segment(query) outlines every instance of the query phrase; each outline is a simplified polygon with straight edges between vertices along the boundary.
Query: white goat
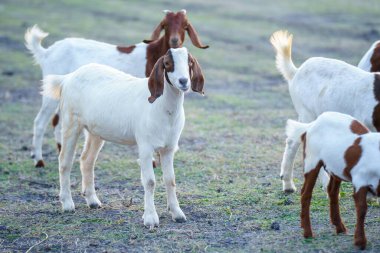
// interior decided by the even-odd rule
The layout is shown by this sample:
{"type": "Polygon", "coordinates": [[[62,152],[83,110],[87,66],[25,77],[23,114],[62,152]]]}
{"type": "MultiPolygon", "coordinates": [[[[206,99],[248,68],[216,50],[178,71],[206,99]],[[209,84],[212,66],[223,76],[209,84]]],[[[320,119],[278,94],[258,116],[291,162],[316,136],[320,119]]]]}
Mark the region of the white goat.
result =
{"type": "MultiPolygon", "coordinates": [[[[41,42],[48,34],[39,29],[36,25],[27,31],[25,35],[26,46],[33,55],[36,62],[41,66],[43,77],[50,75],[60,75],[67,74],[72,72],[81,66],[91,63],[98,63],[110,66],[119,70],[137,77],[144,77],[149,76],[154,65],[158,59],[166,53],[169,48],[174,48],[181,47],[184,41],[186,30],[193,44],[200,48],[205,48],[209,47],[201,44],[196,31],[186,16],[186,10],[182,10],[176,13],[169,11],[164,11],[166,14],[164,18],[153,32],[152,37],[152,41],[145,43],[141,43],[127,47],[118,46],[97,41],[78,38],[67,38],[63,40],[55,42],[53,45],[46,49],[41,46],[41,42]],[[165,30],[165,34],[159,39],[161,30],[165,30]]],[[[48,123],[56,112],[52,122],[55,129],[54,133],[58,149],[59,151],[61,147],[61,134],[59,120],[58,101],[43,96],[41,108],[34,121],[32,157],[34,157],[36,167],[44,167],[42,152],[43,137],[48,123]]]]}
{"type": "MultiPolygon", "coordinates": [[[[338,60],[319,57],[314,57],[307,60],[297,69],[292,62],[291,54],[292,36],[285,31],[278,31],[273,34],[270,40],[277,52],[276,59],[277,68],[288,82],[289,87],[289,91],[293,104],[298,115],[298,120],[305,123],[313,121],[322,113],[328,111],[334,111],[348,114],[358,119],[372,130],[380,131],[380,75],[375,73],[370,73],[338,60]]],[[[286,142],[286,146],[281,166],[281,178],[283,182],[283,190],[286,192],[294,192],[296,188],[293,181],[293,162],[300,143],[301,142],[287,138],[286,142]]],[[[328,175],[321,170],[322,182],[326,189],[329,179],[328,175]]]]}
{"type": "Polygon", "coordinates": [[[185,121],[183,104],[184,100],[184,94],[190,87],[190,76],[192,90],[203,94],[204,77],[197,61],[188,53],[186,47],[178,49],[169,49],[167,53],[157,61],[149,78],[137,78],[104,65],[90,64],[81,67],[73,73],[61,76],[49,76],[44,79],[43,90],[43,95],[55,99],[60,99],[60,109],[62,113],[62,148],[59,158],[60,184],[60,199],[64,211],[70,211],[75,209],[70,190],[70,174],[78,136],[83,129],[87,130],[85,146],[80,159],[80,166],[82,174],[82,191],[89,207],[95,208],[101,205],[95,193],[94,180],[94,165],[104,140],[124,144],[137,144],[138,148],[141,170],[141,177],[145,192],[145,202],[143,219],[145,225],[151,228],[158,225],[159,221],[154,202],[155,179],[151,159],[154,152],[158,151],[160,155],[168,201],[168,208],[172,215],[173,220],[180,222],[187,220],[179,206],[175,191],[175,179],[173,165],[173,159],[185,121]]]}
{"type": "Polygon", "coordinates": [[[367,210],[367,194],[378,196],[380,195],[380,170],[379,166],[380,162],[380,151],[379,147],[380,139],[380,133],[370,133],[366,127],[354,118],[348,115],[335,112],[325,112],[319,116],[316,120],[310,123],[304,123],[288,120],[286,132],[289,139],[291,139],[295,142],[299,141],[303,141],[304,159],[304,182],[301,193],[301,202],[302,206],[301,215],[301,226],[304,230],[304,237],[313,237],[310,219],[310,204],[312,196],[312,192],[318,175],[322,167],[328,172],[331,177],[328,187],[328,193],[330,201],[330,216],[331,222],[336,228],[336,233],[347,233],[347,229],[341,219],[339,207],[339,192],[341,181],[347,181],[352,182],[354,189],[354,197],[357,216],[357,222],[355,232],[355,245],[363,249],[366,247],[366,238],[364,228],[364,223],[367,210]]]}
{"type": "Polygon", "coordinates": [[[358,65],[358,67],[366,71],[371,72],[380,72],[380,40],[373,43],[369,50],[368,50],[360,61],[358,65]]]}

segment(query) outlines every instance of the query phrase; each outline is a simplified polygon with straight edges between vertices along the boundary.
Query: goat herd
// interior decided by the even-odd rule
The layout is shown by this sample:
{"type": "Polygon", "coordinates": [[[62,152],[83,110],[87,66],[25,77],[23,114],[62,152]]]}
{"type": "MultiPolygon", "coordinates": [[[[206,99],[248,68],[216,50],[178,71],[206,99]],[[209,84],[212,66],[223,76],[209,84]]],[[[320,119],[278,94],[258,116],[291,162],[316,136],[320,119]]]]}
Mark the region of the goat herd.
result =
{"type": "MultiPolygon", "coordinates": [[[[153,32],[151,39],[128,47],[113,45],[91,40],[68,38],[57,42],[45,50],[40,42],[48,35],[36,26],[28,29],[25,35],[26,45],[42,69],[43,77],[42,106],[34,122],[33,150],[32,154],[36,167],[43,167],[42,147],[43,137],[48,122],[52,118],[59,155],[60,192],[59,196],[64,211],[73,211],[75,207],[70,190],[70,175],[79,134],[85,133],[85,143],[80,159],[83,195],[89,207],[97,208],[102,205],[95,192],[94,179],[94,166],[98,155],[105,141],[127,144],[137,144],[142,183],[145,191],[143,220],[145,226],[152,228],[160,224],[154,203],[155,178],[153,169],[155,165],[154,154],[159,153],[167,194],[168,208],[175,222],[185,222],[186,218],[179,205],[177,198],[173,161],[185,120],[183,104],[184,94],[190,89],[203,95],[204,77],[198,61],[182,46],[186,31],[194,46],[204,49],[208,47],[202,44],[196,31],[187,18],[185,9],[177,12],[165,11],[166,15],[153,32]],[[159,37],[163,29],[164,35],[159,37]]],[[[296,191],[293,181],[293,162],[299,146],[303,142],[304,175],[305,179],[301,194],[301,222],[305,237],[313,237],[310,221],[310,203],[315,182],[319,174],[330,200],[330,216],[337,233],[346,233],[347,229],[341,219],[339,209],[339,188],[342,181],[351,181],[354,187],[354,198],[357,214],[355,245],[364,250],[366,246],[364,223],[367,210],[367,194],[380,195],[380,167],[380,134],[368,130],[380,130],[380,73],[370,73],[380,71],[380,41],[372,46],[362,59],[358,68],[338,60],[317,57],[309,59],[298,68],[294,66],[291,57],[292,35],[281,30],[272,35],[270,40],[276,51],[276,66],[289,84],[289,91],[300,122],[288,120],[286,129],[287,139],[281,169],[284,192],[296,191]]]]}

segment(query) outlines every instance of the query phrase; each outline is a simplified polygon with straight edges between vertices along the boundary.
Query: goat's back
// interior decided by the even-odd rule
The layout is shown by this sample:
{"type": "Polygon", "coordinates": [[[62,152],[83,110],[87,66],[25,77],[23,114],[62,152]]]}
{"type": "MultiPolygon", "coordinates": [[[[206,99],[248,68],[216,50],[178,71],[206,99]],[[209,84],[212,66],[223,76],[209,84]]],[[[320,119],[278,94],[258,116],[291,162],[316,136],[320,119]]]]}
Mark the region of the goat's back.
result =
{"type": "Polygon", "coordinates": [[[296,74],[289,84],[290,94],[296,109],[299,115],[306,112],[310,114],[308,118],[314,119],[324,112],[329,111],[335,111],[351,115],[367,124],[372,125],[371,115],[374,107],[377,103],[373,93],[374,75],[342,61],[327,58],[315,57],[307,60],[300,66],[296,74]]]}
{"type": "Polygon", "coordinates": [[[138,77],[145,77],[146,59],[146,50],[147,44],[143,43],[136,44],[136,46],[130,54],[122,53],[117,50],[116,45],[114,45],[97,41],[79,38],[66,38],[66,39],[58,41],[48,48],[43,58],[38,62],[42,68],[44,76],[53,74],[55,75],[59,74],[60,75],[67,74],[75,70],[84,65],[91,63],[97,63],[107,65],[138,77]]]}

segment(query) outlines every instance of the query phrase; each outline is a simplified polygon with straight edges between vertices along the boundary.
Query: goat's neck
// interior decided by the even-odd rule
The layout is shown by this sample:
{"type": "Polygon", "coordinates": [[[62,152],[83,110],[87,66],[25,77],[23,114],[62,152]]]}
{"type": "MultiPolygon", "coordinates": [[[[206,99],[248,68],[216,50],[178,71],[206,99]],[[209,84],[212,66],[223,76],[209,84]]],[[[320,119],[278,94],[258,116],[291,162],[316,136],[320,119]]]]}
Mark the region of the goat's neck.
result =
{"type": "Polygon", "coordinates": [[[146,76],[148,77],[153,69],[154,65],[161,56],[165,55],[169,48],[169,44],[164,35],[163,37],[162,37],[156,41],[150,43],[147,47],[147,57],[146,76]]]}
{"type": "Polygon", "coordinates": [[[165,79],[163,95],[159,98],[157,100],[160,109],[164,110],[164,113],[169,115],[170,116],[174,116],[180,113],[181,113],[183,107],[184,97],[184,93],[175,88],[171,85],[165,79]]]}

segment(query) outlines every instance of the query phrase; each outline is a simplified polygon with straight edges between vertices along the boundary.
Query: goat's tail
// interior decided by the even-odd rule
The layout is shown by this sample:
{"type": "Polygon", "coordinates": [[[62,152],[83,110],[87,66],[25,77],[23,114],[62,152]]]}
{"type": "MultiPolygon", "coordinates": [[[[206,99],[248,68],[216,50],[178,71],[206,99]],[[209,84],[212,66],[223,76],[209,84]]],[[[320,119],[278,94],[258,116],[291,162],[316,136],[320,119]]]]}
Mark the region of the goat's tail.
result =
{"type": "Polygon", "coordinates": [[[293,63],[292,59],[291,54],[292,43],[293,35],[285,31],[281,30],[272,34],[270,41],[276,51],[276,67],[287,81],[290,81],[294,76],[297,70],[297,69],[293,63]]]}
{"type": "Polygon", "coordinates": [[[41,95],[49,97],[53,99],[59,100],[61,96],[61,92],[63,83],[66,76],[64,75],[48,75],[43,79],[43,83],[42,88],[41,95]]]}
{"type": "Polygon", "coordinates": [[[289,119],[288,120],[286,126],[286,134],[288,138],[295,141],[299,141],[301,137],[301,135],[307,131],[312,123],[303,123],[289,119]]]}
{"type": "Polygon", "coordinates": [[[47,33],[43,31],[36,25],[32,27],[27,29],[27,30],[24,37],[25,39],[25,45],[30,52],[31,52],[34,58],[36,63],[41,64],[41,61],[44,56],[46,49],[41,46],[41,42],[44,38],[48,36],[48,33],[47,33]]]}

